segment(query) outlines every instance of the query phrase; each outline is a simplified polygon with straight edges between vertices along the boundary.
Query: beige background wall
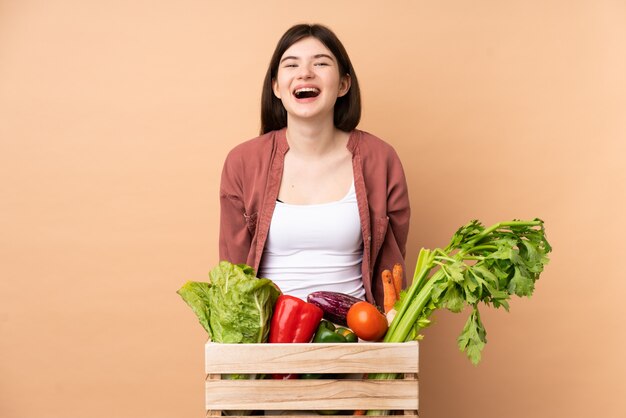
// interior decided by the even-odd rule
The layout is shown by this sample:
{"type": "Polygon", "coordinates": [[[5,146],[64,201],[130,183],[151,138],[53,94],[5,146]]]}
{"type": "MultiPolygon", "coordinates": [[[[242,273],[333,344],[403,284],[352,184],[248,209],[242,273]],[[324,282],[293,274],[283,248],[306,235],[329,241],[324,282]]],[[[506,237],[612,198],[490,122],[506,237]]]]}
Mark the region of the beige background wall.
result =
{"type": "Polygon", "coordinates": [[[555,252],[531,300],[513,300],[511,312],[482,310],[489,341],[481,364],[474,368],[456,349],[455,341],[466,316],[440,313],[421,346],[421,414],[424,418],[477,417],[622,417],[626,407],[623,295],[626,291],[624,259],[626,169],[626,4],[622,1],[394,1],[253,2],[169,1],[0,1],[0,416],[4,418],[203,417],[203,344],[207,335],[175,292],[187,279],[204,280],[217,261],[218,180],[224,155],[234,145],[257,134],[261,82],[273,47],[282,32],[296,22],[323,22],[334,29],[346,45],[356,67],[365,100],[361,128],[383,137],[398,150],[407,171],[413,209],[408,262],[412,267],[420,247],[443,246],[458,226],[475,217],[487,223],[516,218],[543,217],[555,252]]]}

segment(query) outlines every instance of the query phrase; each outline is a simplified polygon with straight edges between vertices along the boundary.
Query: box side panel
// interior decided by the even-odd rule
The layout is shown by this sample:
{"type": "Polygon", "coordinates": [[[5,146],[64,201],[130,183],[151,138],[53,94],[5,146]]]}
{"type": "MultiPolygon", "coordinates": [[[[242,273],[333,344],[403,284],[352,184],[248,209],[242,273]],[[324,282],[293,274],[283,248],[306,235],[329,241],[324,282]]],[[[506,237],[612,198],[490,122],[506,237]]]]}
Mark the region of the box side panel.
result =
{"type": "Polygon", "coordinates": [[[341,344],[223,344],[207,343],[205,347],[205,371],[209,374],[305,373],[418,373],[418,342],[407,343],[363,343],[341,344]]]}
{"type": "Polygon", "coordinates": [[[353,410],[357,409],[374,410],[418,410],[418,382],[414,380],[337,380],[327,379],[315,380],[273,380],[206,380],[206,410],[215,410],[353,410]]]}

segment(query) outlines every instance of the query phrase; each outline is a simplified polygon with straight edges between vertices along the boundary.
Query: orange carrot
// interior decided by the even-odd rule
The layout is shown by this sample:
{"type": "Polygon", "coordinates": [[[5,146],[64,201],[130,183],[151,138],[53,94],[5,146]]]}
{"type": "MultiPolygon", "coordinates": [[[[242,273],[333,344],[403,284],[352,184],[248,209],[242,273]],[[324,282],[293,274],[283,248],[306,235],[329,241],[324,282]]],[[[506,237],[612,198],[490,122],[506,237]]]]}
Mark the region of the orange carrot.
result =
{"type": "Polygon", "coordinates": [[[384,297],[383,304],[384,302],[384,310],[386,314],[393,308],[397,298],[393,282],[391,270],[385,269],[382,273],[382,277],[384,297]]]}
{"type": "Polygon", "coordinates": [[[402,289],[403,279],[403,269],[402,264],[398,263],[396,263],[393,267],[393,271],[392,271],[394,287],[396,292],[396,298],[400,299],[400,293],[402,289]]]}

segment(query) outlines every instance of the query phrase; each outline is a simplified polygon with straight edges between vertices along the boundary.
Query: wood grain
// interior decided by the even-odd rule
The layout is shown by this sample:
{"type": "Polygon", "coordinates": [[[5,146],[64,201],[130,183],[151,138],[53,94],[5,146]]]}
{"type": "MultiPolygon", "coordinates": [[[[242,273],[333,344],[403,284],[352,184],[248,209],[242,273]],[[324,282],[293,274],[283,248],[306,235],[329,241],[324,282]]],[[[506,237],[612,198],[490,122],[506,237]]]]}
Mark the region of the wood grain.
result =
{"type": "Polygon", "coordinates": [[[365,410],[393,410],[416,418],[418,410],[418,373],[419,357],[418,342],[405,343],[255,344],[227,344],[207,343],[205,347],[206,360],[205,369],[207,373],[206,388],[206,404],[207,416],[219,415],[223,411],[249,410],[286,411],[315,415],[315,410],[338,410],[342,411],[365,410]],[[222,374],[259,374],[270,375],[275,373],[322,373],[321,379],[284,380],[276,379],[226,379],[222,374]],[[364,379],[359,377],[366,373],[396,373],[399,379],[364,379]]]}
{"type": "Polygon", "coordinates": [[[227,344],[208,343],[205,345],[206,373],[240,373],[244,374],[271,373],[418,373],[418,345],[416,341],[405,343],[367,343],[345,344],[227,344]]]}
{"type": "Polygon", "coordinates": [[[212,410],[256,409],[269,410],[305,410],[318,409],[341,410],[368,409],[386,409],[415,410],[418,406],[417,396],[418,386],[417,381],[394,380],[323,380],[269,380],[211,380],[206,382],[206,409],[212,410]]]}

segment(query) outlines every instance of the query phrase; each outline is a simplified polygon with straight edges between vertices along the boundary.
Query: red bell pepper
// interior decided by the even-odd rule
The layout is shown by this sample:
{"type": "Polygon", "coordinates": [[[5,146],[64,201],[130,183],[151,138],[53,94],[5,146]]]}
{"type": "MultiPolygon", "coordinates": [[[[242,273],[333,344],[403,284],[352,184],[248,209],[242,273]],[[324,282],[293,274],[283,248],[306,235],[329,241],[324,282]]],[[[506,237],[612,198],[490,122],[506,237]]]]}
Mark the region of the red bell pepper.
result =
{"type": "Polygon", "coordinates": [[[292,296],[286,295],[280,295],[276,302],[273,315],[270,326],[269,343],[305,343],[310,342],[322,318],[323,314],[322,309],[317,306],[292,296]]]}
{"type": "MultiPolygon", "coordinates": [[[[292,296],[286,295],[280,295],[278,298],[274,307],[274,311],[270,326],[269,343],[309,343],[315,333],[323,315],[322,309],[317,306],[292,296]]],[[[289,375],[272,375],[276,379],[290,379],[297,378],[297,375],[287,374],[289,375]]]]}

